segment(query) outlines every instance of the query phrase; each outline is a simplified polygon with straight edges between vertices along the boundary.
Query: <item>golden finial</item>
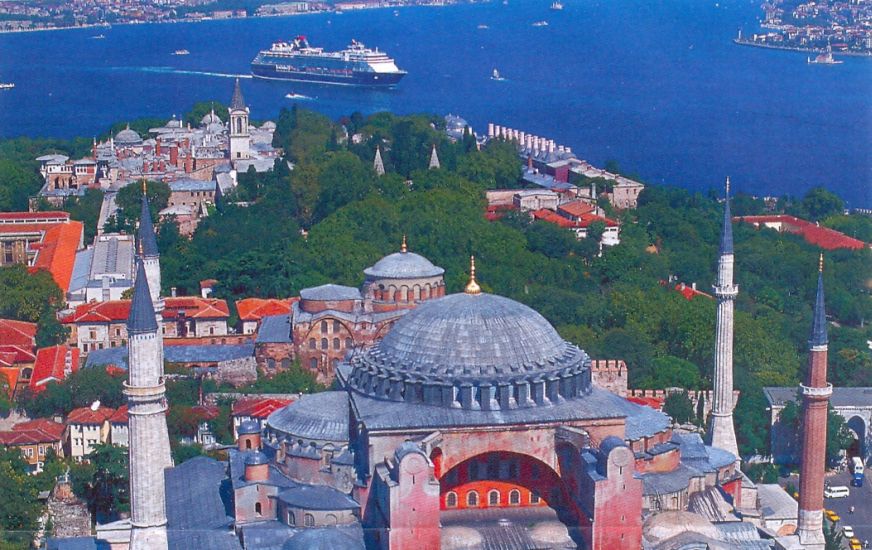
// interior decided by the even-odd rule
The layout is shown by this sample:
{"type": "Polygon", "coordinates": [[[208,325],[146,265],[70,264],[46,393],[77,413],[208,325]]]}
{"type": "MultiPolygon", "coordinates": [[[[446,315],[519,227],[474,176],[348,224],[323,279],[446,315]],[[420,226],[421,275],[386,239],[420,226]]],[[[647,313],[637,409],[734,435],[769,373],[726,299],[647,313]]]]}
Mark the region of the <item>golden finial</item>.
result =
{"type": "Polygon", "coordinates": [[[147,193],[147,181],[144,177],[142,180],[141,187],[142,185],[142,191],[143,195],[146,195],[147,193]]]}
{"type": "Polygon", "coordinates": [[[140,257],[144,256],[143,255],[143,244],[142,239],[139,239],[138,242],[138,252],[140,257]]]}
{"type": "Polygon", "coordinates": [[[403,234],[401,248],[401,252],[406,254],[407,250],[407,241],[406,236],[407,235],[403,234]]]}
{"type": "Polygon", "coordinates": [[[821,272],[821,274],[823,270],[823,266],[824,258],[822,253],[820,253],[819,260],[819,272],[821,272]]]}
{"type": "Polygon", "coordinates": [[[730,177],[728,176],[726,177],[725,186],[725,192],[727,197],[729,197],[730,191],[730,177]]]}
{"type": "Polygon", "coordinates": [[[476,281],[475,276],[475,260],[474,256],[470,256],[470,276],[469,281],[465,288],[465,293],[472,295],[477,295],[481,293],[481,289],[476,281]]]}

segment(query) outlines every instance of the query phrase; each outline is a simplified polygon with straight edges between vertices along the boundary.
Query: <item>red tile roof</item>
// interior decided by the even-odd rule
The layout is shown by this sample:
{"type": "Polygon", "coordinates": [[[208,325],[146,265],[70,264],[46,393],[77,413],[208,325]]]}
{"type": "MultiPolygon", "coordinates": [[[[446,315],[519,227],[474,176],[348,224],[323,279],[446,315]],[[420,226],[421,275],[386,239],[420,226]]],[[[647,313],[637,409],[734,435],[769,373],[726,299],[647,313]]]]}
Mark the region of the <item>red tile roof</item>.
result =
{"type": "MultiPolygon", "coordinates": [[[[177,319],[180,311],[184,311],[187,318],[204,319],[217,319],[229,317],[229,310],[226,301],[217,299],[205,299],[198,297],[168,297],[164,299],[165,308],[162,314],[163,319],[168,320],[177,319]]],[[[76,307],[74,312],[61,319],[63,324],[78,323],[100,323],[123,322],[128,318],[130,307],[130,300],[118,300],[102,302],[90,302],[76,307]]]]}
{"type": "Polygon", "coordinates": [[[42,443],[57,443],[62,441],[65,429],[64,425],[52,421],[48,419],[37,419],[20,423],[13,426],[12,430],[0,432],[0,445],[16,446],[31,445],[42,443]]]}
{"type": "Polygon", "coordinates": [[[682,294],[687,300],[691,300],[695,297],[700,296],[705,297],[709,299],[713,299],[713,296],[697,289],[694,289],[692,285],[687,285],[684,283],[680,283],[675,286],[675,290],[682,294]]]}
{"type": "Polygon", "coordinates": [[[299,298],[279,299],[246,298],[236,302],[236,306],[239,319],[243,321],[258,321],[265,316],[282,315],[289,313],[293,302],[299,298]]]}
{"type": "Polygon", "coordinates": [[[34,347],[37,328],[37,324],[28,322],[6,319],[0,319],[0,345],[9,345],[20,346],[28,348],[34,347]]]}
{"type": "Polygon", "coordinates": [[[217,418],[220,409],[216,406],[203,405],[199,405],[191,408],[191,412],[195,415],[198,420],[211,420],[217,418]]]}
{"type": "Polygon", "coordinates": [[[566,214],[566,215],[574,217],[581,217],[587,214],[595,214],[596,206],[584,201],[574,201],[562,204],[557,208],[566,214]]]}
{"type": "Polygon", "coordinates": [[[70,374],[77,371],[78,367],[80,350],[76,347],[72,348],[62,345],[39,349],[37,353],[33,372],[29,386],[35,394],[43,391],[48,383],[52,381],[60,382],[70,374]]]}
{"type": "Polygon", "coordinates": [[[90,407],[84,407],[75,409],[68,414],[66,421],[67,424],[80,424],[101,425],[104,421],[108,419],[116,412],[114,409],[100,405],[95,411],[90,407]]]}
{"type": "Polygon", "coordinates": [[[255,398],[253,399],[242,399],[238,400],[233,404],[232,411],[232,416],[241,416],[264,419],[276,410],[285,407],[293,401],[289,399],[261,398],[255,398]]]}
{"type": "Polygon", "coordinates": [[[16,367],[0,367],[0,377],[4,377],[6,379],[7,391],[8,396],[12,397],[14,393],[20,373],[20,369],[16,367]]]}
{"type": "Polygon", "coordinates": [[[109,422],[113,424],[128,424],[128,405],[124,404],[117,409],[109,418],[109,422]]]}
{"type": "Polygon", "coordinates": [[[629,396],[625,398],[631,402],[637,404],[647,406],[657,410],[662,410],[663,400],[659,398],[653,397],[641,397],[629,396]]]}
{"type": "Polygon", "coordinates": [[[545,209],[541,209],[533,212],[533,218],[552,223],[564,228],[586,228],[596,221],[601,221],[608,227],[613,227],[618,226],[618,222],[607,218],[590,214],[585,214],[577,221],[571,220],[551,210],[545,209]]]}
{"type": "Polygon", "coordinates": [[[83,245],[83,223],[78,221],[71,221],[67,223],[55,225],[47,229],[41,243],[38,246],[39,250],[31,271],[42,269],[49,271],[57,284],[65,293],[69,290],[69,286],[75,261],[76,253],[83,245]]]}
{"type": "Polygon", "coordinates": [[[54,437],[58,440],[62,438],[66,427],[61,423],[56,422],[46,418],[38,418],[31,420],[15,424],[12,429],[15,430],[40,430],[54,437]]]}
{"type": "Polygon", "coordinates": [[[42,212],[6,212],[0,213],[0,224],[9,224],[17,222],[42,223],[58,223],[59,218],[68,221],[70,218],[69,213],[61,211],[44,211],[42,212]]]}
{"type": "Polygon", "coordinates": [[[842,249],[842,248],[856,250],[872,246],[872,244],[850,237],[838,231],[789,215],[764,215],[760,216],[753,216],[733,217],[734,221],[740,221],[758,226],[765,224],[781,224],[779,231],[801,235],[807,242],[827,250],[842,249]]]}

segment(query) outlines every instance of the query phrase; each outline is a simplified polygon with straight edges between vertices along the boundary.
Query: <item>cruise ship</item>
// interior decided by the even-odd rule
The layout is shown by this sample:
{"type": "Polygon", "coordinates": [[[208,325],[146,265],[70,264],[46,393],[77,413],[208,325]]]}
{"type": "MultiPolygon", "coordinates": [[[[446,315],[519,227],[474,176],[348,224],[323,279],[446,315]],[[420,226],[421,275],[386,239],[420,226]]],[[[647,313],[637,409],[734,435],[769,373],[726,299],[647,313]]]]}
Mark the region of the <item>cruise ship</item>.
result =
{"type": "Polygon", "coordinates": [[[280,41],[273,43],[270,49],[260,51],[251,63],[251,71],[253,76],[261,78],[339,85],[388,87],[396,85],[407,73],[397,67],[395,61],[383,52],[365,47],[362,43],[353,40],[346,49],[335,52],[328,52],[321,48],[311,47],[305,36],[299,36],[291,42],[280,41]]]}

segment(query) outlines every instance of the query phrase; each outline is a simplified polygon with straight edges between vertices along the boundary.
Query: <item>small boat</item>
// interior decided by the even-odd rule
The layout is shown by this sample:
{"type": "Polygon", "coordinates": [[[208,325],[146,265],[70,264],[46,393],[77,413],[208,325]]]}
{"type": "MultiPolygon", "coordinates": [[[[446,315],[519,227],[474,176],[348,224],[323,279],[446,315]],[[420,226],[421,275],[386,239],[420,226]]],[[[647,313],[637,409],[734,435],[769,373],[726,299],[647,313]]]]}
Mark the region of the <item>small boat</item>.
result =
{"type": "Polygon", "coordinates": [[[532,26],[537,27],[544,27],[549,25],[549,23],[548,22],[543,20],[544,21],[537,21],[533,23],[532,22],[532,26]]]}
{"type": "Polygon", "coordinates": [[[181,49],[173,51],[173,55],[181,56],[179,55],[188,55],[191,53],[186,49],[181,49]]]}
{"type": "Polygon", "coordinates": [[[479,24],[476,29],[483,30],[489,29],[489,26],[485,24],[479,24]]]}
{"type": "Polygon", "coordinates": [[[15,88],[15,84],[13,83],[8,83],[0,82],[0,90],[9,90],[15,88]]]}
{"type": "Polygon", "coordinates": [[[564,9],[564,4],[557,0],[558,1],[554,1],[550,6],[551,11],[552,10],[559,11],[564,9]]]}
{"type": "Polygon", "coordinates": [[[105,35],[101,34],[93,36],[89,37],[92,39],[105,39],[105,35]]]}
{"type": "Polygon", "coordinates": [[[499,71],[495,68],[492,73],[491,79],[497,81],[503,81],[506,79],[500,75],[499,71]]]}
{"type": "Polygon", "coordinates": [[[398,10],[394,10],[393,15],[395,16],[399,16],[400,14],[398,10]]]}
{"type": "Polygon", "coordinates": [[[843,61],[834,59],[830,45],[828,45],[826,51],[818,55],[813,59],[810,57],[807,58],[807,64],[820,64],[829,65],[842,64],[843,61]]]}
{"type": "Polygon", "coordinates": [[[311,99],[311,97],[305,95],[292,92],[285,95],[285,98],[289,99],[306,100],[311,99]]]}

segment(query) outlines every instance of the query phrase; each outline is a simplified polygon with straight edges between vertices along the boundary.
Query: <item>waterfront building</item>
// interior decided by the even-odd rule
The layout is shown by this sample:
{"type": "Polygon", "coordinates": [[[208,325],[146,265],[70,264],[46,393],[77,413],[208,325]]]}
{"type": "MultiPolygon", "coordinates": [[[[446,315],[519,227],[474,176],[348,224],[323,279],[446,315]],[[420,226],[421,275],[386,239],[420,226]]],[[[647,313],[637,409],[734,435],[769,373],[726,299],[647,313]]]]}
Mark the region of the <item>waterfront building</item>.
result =
{"type": "Polygon", "coordinates": [[[717,283],[714,287],[714,292],[717,299],[717,311],[714,368],[714,401],[708,435],[712,445],[729,451],[739,458],[733,418],[734,401],[733,396],[733,337],[734,303],[739,287],[733,283],[734,259],[732,228],[732,218],[730,212],[729,177],[726,181],[726,192],[718,269],[717,283]]]}

